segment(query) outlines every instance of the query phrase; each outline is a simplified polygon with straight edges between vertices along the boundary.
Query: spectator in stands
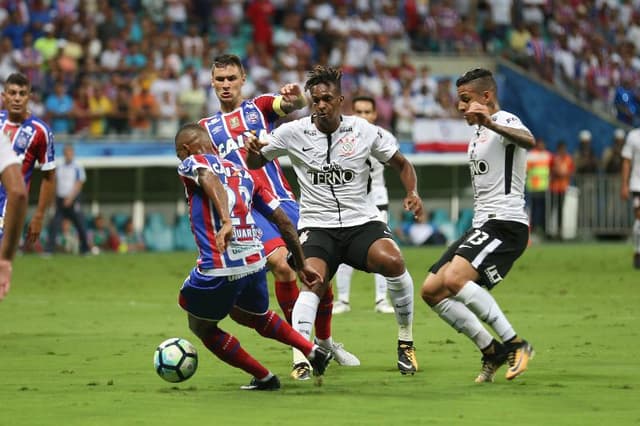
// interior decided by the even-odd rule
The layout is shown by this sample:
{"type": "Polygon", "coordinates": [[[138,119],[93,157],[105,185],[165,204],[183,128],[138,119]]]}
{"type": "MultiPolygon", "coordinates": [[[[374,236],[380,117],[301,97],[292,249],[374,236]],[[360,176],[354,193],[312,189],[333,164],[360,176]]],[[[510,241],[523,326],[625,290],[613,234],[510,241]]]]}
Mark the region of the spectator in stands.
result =
{"type": "Polygon", "coordinates": [[[110,112],[107,116],[107,134],[127,134],[130,130],[129,122],[131,115],[131,96],[130,87],[124,84],[121,84],[116,87],[116,95],[110,112]]]}
{"type": "Polygon", "coordinates": [[[100,137],[106,134],[107,126],[107,118],[112,112],[113,105],[109,97],[105,94],[104,85],[98,81],[93,81],[89,83],[88,92],[88,98],[90,122],[89,127],[89,135],[96,137],[100,137]]]}
{"type": "Polygon", "coordinates": [[[408,240],[412,246],[435,245],[441,245],[446,243],[446,237],[432,224],[427,219],[427,214],[423,211],[409,227],[407,234],[408,240]]]}
{"type": "Polygon", "coordinates": [[[625,143],[625,138],[626,134],[624,130],[619,128],[614,131],[613,143],[604,150],[602,158],[602,169],[606,175],[619,175],[622,170],[623,159],[622,154],[622,150],[625,143]]]}
{"type": "Polygon", "coordinates": [[[415,109],[414,103],[412,99],[410,86],[405,85],[402,90],[402,95],[396,98],[394,102],[395,125],[394,132],[399,142],[409,142],[413,140],[413,126],[416,116],[417,111],[415,109]]]}
{"type": "Polygon", "coordinates": [[[158,104],[155,96],[150,91],[150,81],[144,80],[139,83],[139,87],[136,93],[132,96],[130,106],[130,126],[133,137],[148,137],[152,134],[154,123],[158,116],[158,104]]]}
{"type": "Polygon", "coordinates": [[[19,68],[19,57],[17,53],[18,51],[14,50],[12,43],[10,38],[6,37],[2,37],[0,40],[0,83],[3,83],[5,78],[9,75],[18,72],[19,68]]]}
{"type": "Polygon", "coordinates": [[[552,157],[551,153],[546,149],[544,140],[537,138],[535,147],[527,153],[526,197],[530,212],[530,225],[531,233],[544,236],[546,229],[546,198],[549,187],[550,179],[550,172],[552,157]]]}
{"type": "Polygon", "coordinates": [[[94,219],[94,223],[93,228],[90,232],[90,239],[92,246],[92,251],[98,253],[102,251],[116,251],[118,248],[120,243],[118,234],[113,224],[106,221],[104,217],[99,213],[94,219]]]}
{"type": "Polygon", "coordinates": [[[631,200],[635,218],[632,229],[632,239],[634,252],[633,265],[636,269],[640,269],[640,129],[633,129],[627,136],[625,144],[622,151],[623,160],[623,164],[621,176],[621,189],[620,193],[623,201],[631,200]]]}
{"type": "Polygon", "coordinates": [[[125,224],[123,233],[119,237],[120,245],[119,243],[118,251],[122,253],[125,252],[131,253],[136,252],[141,252],[146,250],[146,248],[143,237],[142,233],[136,230],[134,226],[131,218],[129,218],[125,224]]]}
{"type": "Polygon", "coordinates": [[[73,130],[73,122],[72,115],[74,103],[72,97],[67,93],[66,88],[63,82],[59,81],[55,83],[54,89],[54,93],[50,94],[45,100],[46,116],[47,121],[51,124],[51,128],[55,134],[70,134],[73,130]]]}
{"type": "Polygon", "coordinates": [[[574,172],[574,165],[572,156],[567,152],[567,146],[565,141],[559,141],[557,145],[556,152],[552,157],[551,170],[551,179],[550,183],[551,203],[550,210],[553,218],[555,216],[556,230],[557,234],[551,237],[556,237],[562,240],[563,218],[563,211],[565,195],[571,181],[572,176],[574,172]]]}
{"type": "Polygon", "coordinates": [[[582,130],[579,134],[579,144],[574,156],[575,171],[577,175],[592,175],[598,173],[598,161],[591,144],[592,140],[592,133],[588,130],[582,130]]]}

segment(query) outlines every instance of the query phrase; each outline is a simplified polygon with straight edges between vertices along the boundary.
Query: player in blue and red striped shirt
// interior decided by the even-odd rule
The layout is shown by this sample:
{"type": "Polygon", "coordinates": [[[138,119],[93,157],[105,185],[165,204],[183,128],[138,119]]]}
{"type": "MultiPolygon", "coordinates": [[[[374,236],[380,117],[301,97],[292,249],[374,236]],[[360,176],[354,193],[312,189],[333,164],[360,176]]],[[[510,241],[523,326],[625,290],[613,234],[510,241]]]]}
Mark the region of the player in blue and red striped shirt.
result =
{"type": "Polygon", "coordinates": [[[265,266],[266,261],[261,238],[261,231],[253,219],[252,213],[258,211],[276,225],[293,257],[293,261],[299,278],[307,285],[320,285],[320,275],[307,265],[294,227],[271,190],[260,181],[254,182],[248,171],[215,155],[205,130],[194,123],[183,126],[176,136],[176,154],[182,162],[178,168],[178,173],[184,185],[189,207],[191,226],[198,248],[199,256],[197,262],[180,290],[179,305],[188,312],[189,327],[210,351],[227,363],[251,374],[253,378],[250,384],[241,388],[248,390],[275,390],[281,388],[278,378],[244,350],[237,339],[219,328],[217,323],[228,315],[236,322],[254,329],[263,336],[274,339],[300,350],[310,361],[317,376],[321,375],[332,357],[330,352],[312,343],[294,330],[274,312],[268,309],[269,304],[265,266]]]}
{"type": "MultiPolygon", "coordinates": [[[[225,54],[215,57],[212,69],[212,85],[221,104],[221,111],[209,117],[201,119],[199,123],[208,133],[219,156],[245,167],[246,152],[241,136],[246,132],[252,132],[256,134],[272,131],[278,119],[306,105],[306,100],[300,87],[295,84],[288,84],[282,87],[279,94],[266,94],[245,100],[241,93],[246,77],[241,61],[236,55],[225,54]]],[[[275,278],[275,293],[279,304],[288,322],[291,323],[291,313],[299,293],[295,274],[286,262],[287,251],[278,229],[258,212],[254,212],[254,217],[258,226],[263,232],[262,240],[267,257],[268,266],[275,278]]],[[[249,171],[255,181],[266,184],[278,198],[281,207],[297,227],[299,208],[289,185],[277,160],[273,160],[260,169],[249,171]]],[[[321,301],[315,321],[316,338],[334,351],[335,358],[341,365],[359,365],[357,358],[348,352],[340,345],[334,343],[331,337],[331,322],[333,295],[330,290],[321,301]]],[[[294,351],[294,369],[291,375],[297,379],[309,379],[309,373],[306,360],[294,351]]]]}
{"type": "MultiPolygon", "coordinates": [[[[35,243],[40,235],[46,210],[52,202],[55,196],[55,164],[53,135],[48,125],[42,120],[32,115],[28,109],[28,103],[31,92],[31,86],[27,77],[20,73],[13,73],[8,76],[5,82],[2,97],[5,110],[0,111],[0,130],[9,137],[14,151],[20,160],[27,191],[29,187],[36,162],[40,164],[43,178],[40,187],[39,197],[37,206],[29,224],[27,234],[27,242],[31,244],[35,243]]],[[[0,185],[0,239],[2,234],[2,225],[6,203],[6,192],[0,185]]]]}

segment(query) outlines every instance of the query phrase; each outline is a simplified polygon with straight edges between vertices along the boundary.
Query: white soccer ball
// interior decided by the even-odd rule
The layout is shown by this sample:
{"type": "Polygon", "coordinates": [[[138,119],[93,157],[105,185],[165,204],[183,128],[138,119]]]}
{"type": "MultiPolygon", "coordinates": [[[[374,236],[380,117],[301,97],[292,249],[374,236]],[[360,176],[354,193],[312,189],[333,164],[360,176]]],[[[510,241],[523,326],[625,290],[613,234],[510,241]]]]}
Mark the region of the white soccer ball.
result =
{"type": "Polygon", "coordinates": [[[188,341],[182,338],[171,338],[162,342],[155,351],[154,356],[154,367],[158,375],[165,380],[174,383],[184,381],[190,378],[195,373],[198,363],[197,353],[195,347],[188,341]]]}

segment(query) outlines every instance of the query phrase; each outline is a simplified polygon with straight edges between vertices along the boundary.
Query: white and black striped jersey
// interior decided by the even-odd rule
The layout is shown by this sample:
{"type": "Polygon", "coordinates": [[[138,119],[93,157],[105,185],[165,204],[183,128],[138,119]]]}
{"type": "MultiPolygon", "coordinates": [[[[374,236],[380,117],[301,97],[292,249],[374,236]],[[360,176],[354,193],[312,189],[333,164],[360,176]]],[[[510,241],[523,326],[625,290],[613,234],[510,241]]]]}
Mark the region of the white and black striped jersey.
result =
{"type": "Polygon", "coordinates": [[[631,160],[631,166],[629,186],[630,191],[635,192],[640,192],[640,129],[634,129],[629,132],[626,138],[626,141],[621,153],[623,158],[631,160]]]}
{"type": "MultiPolygon", "coordinates": [[[[385,182],[384,175],[384,164],[374,158],[371,158],[371,182],[369,195],[376,206],[388,205],[389,202],[388,193],[385,182]]],[[[396,137],[386,129],[379,127],[381,133],[383,138],[390,139],[395,146],[398,146],[396,137]]]]}
{"type": "Polygon", "coordinates": [[[307,227],[336,228],[355,226],[374,220],[380,220],[379,212],[374,203],[367,193],[370,175],[371,161],[370,156],[385,164],[397,151],[397,147],[393,140],[383,136],[381,129],[358,116],[343,116],[339,126],[331,135],[320,132],[309,117],[282,124],[267,136],[268,145],[262,148],[262,155],[270,161],[279,156],[288,155],[290,159],[300,186],[300,219],[298,225],[300,229],[307,227]]]}
{"type": "MultiPolygon", "coordinates": [[[[487,221],[492,219],[516,221],[528,225],[529,221],[525,210],[526,150],[490,129],[479,126],[468,147],[468,153],[471,178],[474,194],[474,210],[473,227],[479,227],[487,221]]],[[[492,120],[501,125],[514,128],[528,130],[522,123],[518,117],[505,111],[499,111],[492,115],[492,120]]]]}

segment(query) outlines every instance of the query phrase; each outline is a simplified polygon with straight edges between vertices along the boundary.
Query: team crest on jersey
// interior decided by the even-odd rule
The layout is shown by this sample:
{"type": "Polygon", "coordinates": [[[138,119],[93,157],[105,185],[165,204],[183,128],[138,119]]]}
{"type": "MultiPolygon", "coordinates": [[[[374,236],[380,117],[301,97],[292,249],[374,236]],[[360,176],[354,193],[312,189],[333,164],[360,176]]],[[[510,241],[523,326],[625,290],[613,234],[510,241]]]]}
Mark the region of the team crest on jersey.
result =
{"type": "Polygon", "coordinates": [[[246,114],[246,116],[247,122],[251,124],[257,124],[259,121],[259,117],[258,113],[254,111],[251,111],[246,114]]]}
{"type": "Polygon", "coordinates": [[[354,136],[345,136],[338,141],[338,143],[340,147],[340,153],[344,156],[349,156],[353,154],[355,149],[356,144],[356,140],[354,136]]]}
{"type": "Polygon", "coordinates": [[[34,130],[30,127],[24,127],[26,128],[19,130],[19,131],[14,142],[16,148],[21,149],[21,150],[25,149],[34,130]]]}
{"type": "Polygon", "coordinates": [[[230,121],[229,122],[231,128],[236,128],[240,126],[240,119],[237,117],[231,117],[230,121]]]}

